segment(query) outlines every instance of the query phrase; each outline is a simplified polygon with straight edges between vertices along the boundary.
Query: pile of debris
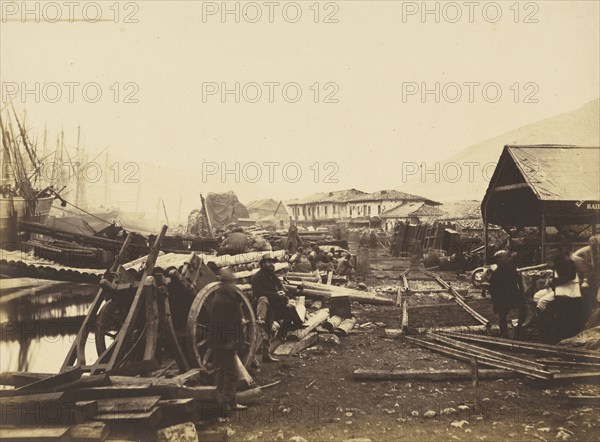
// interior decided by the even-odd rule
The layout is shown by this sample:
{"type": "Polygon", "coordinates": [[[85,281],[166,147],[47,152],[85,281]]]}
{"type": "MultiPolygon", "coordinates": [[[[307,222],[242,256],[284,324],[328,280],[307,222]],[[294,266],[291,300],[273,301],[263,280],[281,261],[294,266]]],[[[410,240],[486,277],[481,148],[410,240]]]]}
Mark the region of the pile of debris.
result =
{"type": "Polygon", "coordinates": [[[84,376],[81,368],[77,367],[55,375],[36,373],[2,373],[1,384],[11,385],[16,388],[0,390],[0,405],[2,420],[2,438],[9,440],[89,440],[105,440],[110,430],[111,438],[133,436],[140,440],[156,439],[156,429],[190,421],[201,422],[214,418],[218,413],[216,386],[197,385],[202,377],[201,369],[195,369],[171,378],[139,378],[103,374],[84,376]]]}

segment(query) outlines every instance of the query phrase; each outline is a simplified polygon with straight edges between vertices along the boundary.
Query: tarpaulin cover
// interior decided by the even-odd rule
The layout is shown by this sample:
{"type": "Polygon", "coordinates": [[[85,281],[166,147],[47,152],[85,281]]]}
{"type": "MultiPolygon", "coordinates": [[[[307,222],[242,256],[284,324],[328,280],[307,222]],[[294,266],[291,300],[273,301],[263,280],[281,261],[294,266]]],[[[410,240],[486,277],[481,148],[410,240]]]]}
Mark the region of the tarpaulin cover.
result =
{"type": "Polygon", "coordinates": [[[205,200],[207,212],[213,228],[224,228],[231,223],[236,223],[239,218],[249,218],[249,214],[246,208],[238,199],[234,192],[231,191],[226,193],[208,193],[205,200]]]}

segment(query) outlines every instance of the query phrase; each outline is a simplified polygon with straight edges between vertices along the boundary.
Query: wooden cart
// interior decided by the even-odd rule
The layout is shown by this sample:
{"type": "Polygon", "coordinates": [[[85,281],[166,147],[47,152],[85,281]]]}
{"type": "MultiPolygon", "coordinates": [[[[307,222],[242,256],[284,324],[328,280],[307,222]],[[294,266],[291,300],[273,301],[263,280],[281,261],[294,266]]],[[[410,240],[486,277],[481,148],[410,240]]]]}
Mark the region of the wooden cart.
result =
{"type": "MultiPolygon", "coordinates": [[[[62,366],[61,372],[77,367],[91,374],[108,373],[130,375],[149,375],[172,359],[182,373],[194,367],[199,367],[208,373],[212,371],[211,353],[207,339],[211,324],[210,312],[211,304],[221,285],[217,278],[197,254],[192,253],[184,264],[179,267],[161,268],[155,264],[168,226],[163,226],[140,269],[126,269],[121,265],[133,236],[128,236],[113,264],[101,280],[99,290],[73,343],[62,366]]],[[[242,308],[243,328],[242,346],[237,353],[245,367],[252,362],[257,346],[257,330],[255,316],[250,302],[244,293],[236,288],[242,308]]]]}

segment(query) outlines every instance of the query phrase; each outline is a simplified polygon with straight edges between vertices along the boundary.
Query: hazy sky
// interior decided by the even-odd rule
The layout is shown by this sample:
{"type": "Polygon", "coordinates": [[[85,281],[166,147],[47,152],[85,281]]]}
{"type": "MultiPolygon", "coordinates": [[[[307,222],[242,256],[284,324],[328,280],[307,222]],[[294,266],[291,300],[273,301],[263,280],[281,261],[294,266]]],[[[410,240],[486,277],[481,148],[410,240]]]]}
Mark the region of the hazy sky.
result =
{"type": "MultiPolygon", "coordinates": [[[[145,207],[155,208],[157,195],[164,197],[170,212],[175,210],[183,186],[185,212],[196,206],[198,192],[234,190],[242,201],[268,197],[281,198],[301,197],[314,192],[354,187],[367,191],[399,187],[398,166],[402,161],[438,161],[470,145],[531,122],[574,109],[599,96],[599,1],[483,2],[426,2],[431,13],[422,16],[423,2],[382,1],[290,2],[226,2],[232,13],[222,17],[223,2],[178,1],[104,2],[75,2],[72,10],[61,1],[51,4],[28,2],[31,12],[23,17],[21,2],[3,2],[0,37],[2,96],[3,107],[9,94],[18,109],[27,111],[28,126],[41,133],[45,124],[54,141],[57,132],[64,128],[70,148],[74,146],[77,126],[81,124],[84,143],[91,156],[108,146],[115,158],[138,162],[145,207]],[[233,171],[239,162],[239,171],[221,178],[222,162],[233,171]],[[222,86],[232,90],[239,83],[239,104],[235,92],[221,97],[222,86]],[[421,95],[422,86],[432,90],[439,83],[439,103],[435,93],[421,95]],[[73,103],[69,103],[69,82],[75,82],[73,103]],[[272,184],[266,162],[275,162],[272,184]],[[34,91],[38,83],[39,93],[24,94],[25,87],[34,91]],[[332,172],[334,183],[325,182],[326,175],[332,172]],[[100,13],[104,21],[90,23],[100,13]],[[51,23],[60,12],[63,21],[51,23]],[[97,89],[103,96],[93,103],[97,89]],[[294,183],[299,168],[303,176],[294,183]],[[303,94],[294,104],[297,90],[303,94]],[[321,173],[315,178],[315,162],[321,173]]],[[[120,201],[135,201],[137,185],[117,186],[120,201]]]]}

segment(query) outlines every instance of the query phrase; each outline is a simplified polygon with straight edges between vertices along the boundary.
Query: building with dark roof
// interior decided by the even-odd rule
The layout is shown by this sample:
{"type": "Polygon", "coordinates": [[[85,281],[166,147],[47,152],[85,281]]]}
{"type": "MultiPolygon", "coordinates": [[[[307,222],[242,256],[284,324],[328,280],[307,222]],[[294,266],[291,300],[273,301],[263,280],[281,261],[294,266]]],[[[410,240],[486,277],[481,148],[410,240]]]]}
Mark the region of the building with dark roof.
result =
{"type": "Polygon", "coordinates": [[[441,204],[427,198],[394,190],[383,190],[372,193],[368,193],[355,189],[349,189],[340,191],[324,193],[317,193],[304,198],[287,202],[293,220],[299,223],[320,224],[345,222],[351,224],[379,225],[381,221],[380,215],[387,211],[409,203],[420,204],[415,210],[424,205],[436,206],[441,204]]]}
{"type": "Polygon", "coordinates": [[[517,146],[506,145],[503,150],[481,205],[481,209],[485,225],[492,223],[507,229],[511,227],[530,227],[535,226],[540,228],[542,259],[545,259],[545,248],[551,244],[546,242],[546,228],[550,226],[590,225],[594,234],[600,219],[600,147],[590,147],[555,145],[539,145],[517,146]]]}

